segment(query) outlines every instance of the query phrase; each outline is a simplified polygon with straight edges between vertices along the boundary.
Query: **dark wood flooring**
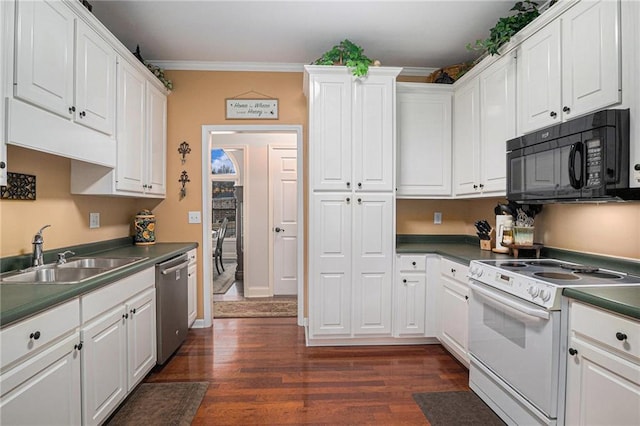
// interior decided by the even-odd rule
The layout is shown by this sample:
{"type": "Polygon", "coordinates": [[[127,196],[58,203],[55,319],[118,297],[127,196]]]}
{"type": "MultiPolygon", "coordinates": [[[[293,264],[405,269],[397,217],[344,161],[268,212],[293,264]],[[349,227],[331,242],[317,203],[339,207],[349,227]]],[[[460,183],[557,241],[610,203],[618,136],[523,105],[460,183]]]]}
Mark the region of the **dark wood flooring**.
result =
{"type": "Polygon", "coordinates": [[[146,382],[185,381],[208,381],[210,386],[192,424],[197,425],[306,424],[370,424],[383,425],[406,424],[429,424],[412,397],[415,392],[468,390],[468,371],[439,345],[400,346],[330,347],[305,347],[303,327],[297,327],[295,318],[247,318],[243,319],[215,319],[213,328],[191,330],[186,342],[164,367],[158,367],[147,377],[146,382]]]}

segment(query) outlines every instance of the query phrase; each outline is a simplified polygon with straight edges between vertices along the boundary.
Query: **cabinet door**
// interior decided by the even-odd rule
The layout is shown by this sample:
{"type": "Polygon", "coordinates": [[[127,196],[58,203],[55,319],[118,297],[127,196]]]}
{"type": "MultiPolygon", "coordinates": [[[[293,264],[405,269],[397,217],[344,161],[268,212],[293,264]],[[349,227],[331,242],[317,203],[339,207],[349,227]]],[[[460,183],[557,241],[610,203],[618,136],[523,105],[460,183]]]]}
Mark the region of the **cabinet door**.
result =
{"type": "Polygon", "coordinates": [[[395,99],[395,77],[370,75],[365,80],[358,80],[354,81],[353,118],[353,178],[356,191],[394,191],[394,157],[395,147],[394,143],[395,135],[394,107],[395,99]]]}
{"type": "Polygon", "coordinates": [[[426,300],[426,278],[425,274],[401,274],[396,285],[397,291],[396,316],[396,333],[400,336],[424,336],[426,320],[425,314],[426,300]]]}
{"type": "Polygon", "coordinates": [[[166,95],[147,81],[147,102],[146,106],[147,110],[147,142],[148,151],[145,157],[147,164],[147,175],[145,181],[146,186],[145,190],[146,194],[165,195],[166,191],[166,106],[167,104],[166,95]]]}
{"type": "Polygon", "coordinates": [[[582,1],[562,15],[562,68],[563,118],[567,119],[610,106],[621,101],[621,68],[619,6],[619,1],[599,0],[601,1],[582,1]]]}
{"type": "Polygon", "coordinates": [[[414,91],[399,85],[397,96],[397,133],[398,137],[397,148],[398,155],[397,164],[397,195],[409,197],[414,196],[446,196],[451,195],[451,132],[452,96],[451,92],[443,93],[439,90],[434,92],[414,91]]]}
{"type": "Polygon", "coordinates": [[[155,287],[130,300],[126,304],[126,311],[128,314],[127,322],[128,384],[127,390],[130,391],[144,378],[147,372],[156,365],[156,314],[155,287]]]}
{"type": "Polygon", "coordinates": [[[497,195],[506,193],[506,141],[516,136],[516,61],[512,54],[507,54],[480,74],[480,117],[481,127],[480,150],[480,181],[483,193],[491,193],[497,195]]]}
{"type": "Polygon", "coordinates": [[[519,133],[525,133],[560,122],[561,118],[561,78],[560,35],[561,23],[559,18],[547,25],[522,43],[518,50],[519,54],[518,77],[519,133]]]}
{"type": "MultiPolygon", "coordinates": [[[[11,74],[4,59],[0,63],[0,186],[7,186],[7,169],[6,134],[6,99],[10,94],[8,91],[9,84],[8,80],[11,74]]],[[[13,22],[13,13],[9,13],[10,2],[0,2],[0,24],[4,29],[0,34],[0,58],[7,58],[13,56],[13,43],[8,42],[13,40],[13,34],[5,28],[10,26],[6,21],[13,22]]]]}
{"type": "Polygon", "coordinates": [[[142,193],[145,178],[144,173],[145,156],[146,152],[144,148],[146,143],[145,134],[145,78],[131,65],[125,59],[120,59],[118,63],[117,122],[117,145],[116,190],[130,191],[142,193]]]}
{"type": "Polygon", "coordinates": [[[84,23],[78,19],[76,34],[76,85],[75,102],[76,110],[75,114],[76,122],[109,135],[114,134],[115,116],[116,82],[115,78],[116,72],[116,58],[114,49],[84,23]]]}
{"type": "Polygon", "coordinates": [[[640,366],[574,336],[569,341],[570,348],[578,351],[574,356],[569,355],[567,365],[566,412],[565,420],[567,425],[640,425],[640,366]]]}
{"type": "Polygon", "coordinates": [[[441,340],[450,350],[454,351],[455,355],[468,364],[469,363],[468,352],[468,288],[464,285],[449,278],[442,276],[442,287],[441,310],[442,314],[441,323],[441,340]]]}
{"type": "Polygon", "coordinates": [[[192,326],[197,317],[197,264],[189,264],[188,273],[188,324],[190,328],[192,326]]]}
{"type": "Polygon", "coordinates": [[[63,2],[52,0],[39,0],[37,1],[22,1],[16,2],[17,11],[16,32],[15,96],[57,114],[69,119],[73,117],[74,53],[74,14],[63,2]]]}
{"type": "Polygon", "coordinates": [[[80,352],[74,348],[79,341],[77,332],[42,352],[32,357],[0,376],[0,424],[7,425],[77,425],[81,423],[81,392],[80,369],[80,352]]]}
{"type": "Polygon", "coordinates": [[[355,194],[355,202],[353,206],[353,280],[354,290],[353,294],[354,324],[353,334],[391,334],[393,262],[394,233],[393,206],[394,194],[355,194]]]}
{"type": "Polygon", "coordinates": [[[457,89],[454,95],[454,154],[455,192],[458,195],[479,193],[479,162],[480,148],[479,144],[480,134],[480,94],[478,77],[473,79],[457,89]]]}
{"type": "Polygon", "coordinates": [[[124,306],[118,306],[85,326],[81,331],[81,338],[83,342],[82,359],[82,378],[83,424],[88,425],[99,424],[117,407],[127,394],[127,355],[126,351],[127,337],[124,306]]]}
{"type": "Polygon", "coordinates": [[[352,91],[352,76],[347,71],[338,75],[324,75],[312,77],[309,105],[310,122],[309,127],[310,170],[311,190],[319,190],[345,191],[351,189],[352,181],[352,137],[351,133],[352,111],[351,107],[352,91]]]}
{"type": "Polygon", "coordinates": [[[349,335],[351,331],[351,293],[352,289],[351,252],[351,242],[352,194],[319,193],[312,195],[313,201],[312,208],[310,212],[310,223],[314,224],[310,232],[310,251],[309,255],[310,269],[310,328],[312,335],[349,335]]]}

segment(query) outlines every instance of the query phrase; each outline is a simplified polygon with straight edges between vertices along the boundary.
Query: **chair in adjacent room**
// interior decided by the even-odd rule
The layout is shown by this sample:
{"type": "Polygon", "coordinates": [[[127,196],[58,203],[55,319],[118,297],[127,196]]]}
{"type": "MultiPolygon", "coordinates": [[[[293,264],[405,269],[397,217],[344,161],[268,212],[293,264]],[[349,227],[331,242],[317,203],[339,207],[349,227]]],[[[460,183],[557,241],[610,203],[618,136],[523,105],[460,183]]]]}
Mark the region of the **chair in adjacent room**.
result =
{"type": "Polygon", "coordinates": [[[218,234],[216,242],[216,246],[213,253],[214,260],[214,264],[219,275],[221,273],[220,268],[224,271],[223,261],[222,258],[223,244],[226,232],[228,221],[229,220],[225,217],[222,222],[218,230],[218,234]]]}

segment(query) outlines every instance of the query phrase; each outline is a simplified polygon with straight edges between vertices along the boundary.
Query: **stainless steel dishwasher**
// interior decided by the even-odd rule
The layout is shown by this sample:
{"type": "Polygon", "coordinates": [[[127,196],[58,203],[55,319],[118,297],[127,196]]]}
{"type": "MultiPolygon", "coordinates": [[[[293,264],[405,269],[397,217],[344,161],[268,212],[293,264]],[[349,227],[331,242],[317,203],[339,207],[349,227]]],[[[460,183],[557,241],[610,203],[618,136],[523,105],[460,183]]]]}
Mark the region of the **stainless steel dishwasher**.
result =
{"type": "Polygon", "coordinates": [[[163,364],[179,348],[186,338],[188,327],[188,257],[186,253],[156,265],[156,305],[157,327],[157,364],[163,364]]]}

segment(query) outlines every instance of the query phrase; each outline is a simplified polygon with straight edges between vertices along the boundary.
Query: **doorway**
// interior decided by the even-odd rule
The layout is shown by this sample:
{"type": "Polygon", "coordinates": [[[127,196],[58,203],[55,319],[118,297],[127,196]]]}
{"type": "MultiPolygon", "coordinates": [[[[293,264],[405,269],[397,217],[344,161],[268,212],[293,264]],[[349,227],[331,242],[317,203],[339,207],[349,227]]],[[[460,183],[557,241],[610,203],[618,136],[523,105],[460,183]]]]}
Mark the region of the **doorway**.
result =
{"type": "Polygon", "coordinates": [[[298,323],[302,326],[304,293],[303,284],[303,242],[302,231],[303,217],[302,203],[303,199],[302,162],[303,157],[302,138],[302,127],[294,125],[233,125],[215,126],[203,126],[202,149],[203,249],[205,264],[203,270],[203,295],[205,324],[212,319],[213,274],[217,273],[213,264],[213,244],[212,177],[211,148],[216,147],[241,150],[244,163],[245,173],[238,178],[244,194],[242,206],[243,216],[241,234],[236,233],[244,248],[244,295],[249,298],[270,297],[279,292],[296,293],[298,310],[298,323]],[[277,178],[267,180],[250,178],[252,168],[256,174],[264,173],[276,166],[281,167],[277,178]],[[284,207],[281,202],[276,206],[263,204],[277,191],[281,191],[278,199],[286,199],[284,207]],[[294,257],[293,268],[290,264],[274,263],[283,256],[294,257]],[[274,273],[281,277],[275,284],[274,273]],[[300,234],[290,239],[299,228],[300,234]],[[288,287],[280,286],[284,281],[288,287]],[[258,159],[263,155],[266,161],[258,159]],[[280,207],[283,211],[274,213],[280,207]]]}

